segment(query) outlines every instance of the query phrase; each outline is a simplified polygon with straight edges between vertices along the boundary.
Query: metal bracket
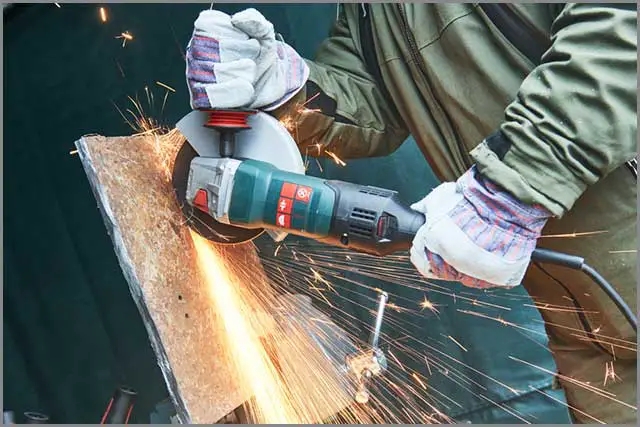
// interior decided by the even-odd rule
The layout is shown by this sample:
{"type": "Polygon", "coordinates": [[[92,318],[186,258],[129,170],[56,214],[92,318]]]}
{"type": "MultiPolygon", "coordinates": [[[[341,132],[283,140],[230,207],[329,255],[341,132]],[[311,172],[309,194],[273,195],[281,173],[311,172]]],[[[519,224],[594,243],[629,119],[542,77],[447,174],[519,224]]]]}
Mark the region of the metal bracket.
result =
{"type": "Polygon", "coordinates": [[[388,293],[382,292],[378,300],[378,307],[374,329],[370,341],[368,349],[348,356],[346,362],[349,369],[356,379],[357,387],[354,398],[358,403],[363,404],[368,402],[370,395],[368,388],[369,383],[371,379],[384,373],[387,368],[387,361],[383,351],[378,346],[385,307],[388,300],[388,293]]]}

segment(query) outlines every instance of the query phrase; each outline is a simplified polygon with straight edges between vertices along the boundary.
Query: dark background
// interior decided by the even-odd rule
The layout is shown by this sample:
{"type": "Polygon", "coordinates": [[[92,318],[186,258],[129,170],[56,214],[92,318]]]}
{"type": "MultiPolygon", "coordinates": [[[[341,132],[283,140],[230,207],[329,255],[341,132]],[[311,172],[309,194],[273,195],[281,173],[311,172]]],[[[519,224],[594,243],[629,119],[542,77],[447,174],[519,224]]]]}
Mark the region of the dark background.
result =
{"type": "MultiPolygon", "coordinates": [[[[154,95],[154,107],[145,112],[171,125],[189,111],[184,72],[184,49],[192,31],[192,23],[204,4],[108,4],[108,23],[99,22],[98,5],[14,5],[4,16],[4,275],[3,328],[4,408],[18,412],[36,410],[49,414],[53,422],[97,423],[116,385],[126,383],[140,392],[132,422],[147,422],[155,405],[168,396],[140,317],[131,298],[78,157],[70,155],[75,139],[90,132],[114,136],[132,133],[114,106],[131,108],[127,95],[136,95],[147,108],[145,85],[154,95]],[[161,114],[160,107],[165,91],[154,82],[159,81],[175,88],[161,114]],[[116,35],[128,30],[135,38],[124,47],[116,35]]],[[[495,323],[457,315],[451,301],[435,295],[432,300],[443,305],[439,317],[424,316],[413,332],[428,341],[453,332],[468,346],[468,354],[453,345],[443,350],[514,387],[526,390],[529,385],[564,400],[561,391],[550,391],[551,377],[507,360],[506,354],[525,355],[528,361],[554,370],[536,310],[522,308],[522,298],[508,319],[541,333],[526,337],[512,329],[495,327],[495,323]]],[[[382,159],[353,161],[344,169],[323,160],[325,176],[398,189],[404,198],[413,202],[438,184],[411,139],[392,156],[382,159]]],[[[292,46],[310,58],[335,18],[335,4],[262,5],[258,7],[292,46]]],[[[436,374],[431,385],[462,403],[465,410],[452,410],[450,414],[461,421],[486,422],[519,422],[515,418],[436,374]]],[[[534,392],[515,399],[479,377],[494,401],[506,401],[533,422],[559,423],[568,421],[564,407],[534,392]]],[[[385,287],[419,302],[423,295],[388,283],[385,287]]],[[[244,9],[246,5],[215,5],[229,14],[244,9]]],[[[369,313],[344,303],[343,308],[362,318],[369,313]]]]}

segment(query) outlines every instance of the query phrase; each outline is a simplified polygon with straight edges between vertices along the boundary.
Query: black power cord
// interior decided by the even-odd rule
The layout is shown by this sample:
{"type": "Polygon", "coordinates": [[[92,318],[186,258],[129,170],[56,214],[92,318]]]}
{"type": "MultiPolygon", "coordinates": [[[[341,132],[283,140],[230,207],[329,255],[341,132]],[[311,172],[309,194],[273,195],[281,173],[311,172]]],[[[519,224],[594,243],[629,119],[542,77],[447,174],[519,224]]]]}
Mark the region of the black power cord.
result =
{"type": "Polygon", "coordinates": [[[607,280],[592,267],[584,262],[584,258],[554,251],[547,249],[538,248],[533,251],[532,260],[544,263],[554,264],[582,271],[587,275],[604,291],[620,310],[633,328],[637,333],[637,317],[625,302],[619,294],[607,280]]]}

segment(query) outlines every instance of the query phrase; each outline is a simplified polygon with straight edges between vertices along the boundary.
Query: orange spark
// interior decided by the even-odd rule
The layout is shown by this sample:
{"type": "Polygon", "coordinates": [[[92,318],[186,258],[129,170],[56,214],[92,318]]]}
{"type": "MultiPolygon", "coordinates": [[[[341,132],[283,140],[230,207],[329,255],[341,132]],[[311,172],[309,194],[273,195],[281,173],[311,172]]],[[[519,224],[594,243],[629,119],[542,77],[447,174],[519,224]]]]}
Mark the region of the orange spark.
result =
{"type": "Polygon", "coordinates": [[[604,379],[603,386],[606,386],[608,381],[615,382],[621,378],[616,374],[614,367],[614,362],[612,361],[610,362],[605,362],[605,375],[604,379]]]}
{"type": "Polygon", "coordinates": [[[419,304],[422,309],[422,310],[427,309],[428,309],[434,313],[439,313],[439,310],[437,309],[435,304],[434,304],[425,297],[427,296],[424,296],[424,300],[419,304]]]}
{"type": "Polygon", "coordinates": [[[543,235],[539,237],[541,238],[572,238],[584,236],[595,235],[599,234],[606,233],[609,231],[607,230],[596,230],[598,231],[582,232],[576,232],[563,234],[547,235],[543,235]]]}
{"type": "Polygon", "coordinates": [[[415,380],[422,386],[422,388],[426,390],[427,388],[426,386],[421,380],[417,374],[417,373],[414,372],[412,375],[415,380]]]}
{"type": "Polygon", "coordinates": [[[104,22],[102,23],[107,22],[107,15],[106,10],[104,7],[100,7],[99,10],[101,21],[104,22]]]}
{"type": "Polygon", "coordinates": [[[334,153],[330,151],[326,150],[325,149],[325,153],[331,157],[334,161],[334,162],[340,166],[346,166],[346,163],[342,160],[334,153]]]}
{"type": "Polygon", "coordinates": [[[558,306],[553,307],[549,305],[551,304],[537,305],[540,303],[534,303],[533,305],[529,304],[523,304],[523,306],[528,307],[536,308],[539,310],[544,310],[558,312],[583,313],[598,313],[597,311],[593,311],[577,309],[572,307],[558,306]]]}
{"type": "Polygon", "coordinates": [[[396,311],[397,312],[401,312],[402,308],[397,305],[398,304],[392,303],[388,303],[386,304],[388,308],[396,311]]]}
{"type": "Polygon", "coordinates": [[[161,82],[157,81],[155,83],[160,86],[170,91],[175,93],[176,91],[175,89],[161,82]]]}
{"type": "Polygon", "coordinates": [[[432,373],[428,359],[426,355],[424,356],[425,362],[430,376],[431,374],[432,376],[432,373]]]}
{"type": "Polygon", "coordinates": [[[466,352],[468,352],[468,350],[454,338],[452,336],[448,335],[447,337],[460,347],[460,348],[466,352]]]}
{"type": "Polygon", "coordinates": [[[325,285],[330,288],[333,288],[331,284],[325,279],[323,278],[321,274],[312,268],[310,268],[310,270],[313,274],[313,277],[315,282],[319,282],[325,285]]]}
{"type": "Polygon", "coordinates": [[[282,125],[287,129],[289,133],[293,133],[296,127],[296,123],[291,115],[284,115],[286,116],[282,116],[279,120],[282,125]]]}
{"type": "Polygon", "coordinates": [[[404,372],[407,372],[404,366],[391,351],[390,348],[387,352],[394,360],[400,367],[404,372]]]}
{"type": "Polygon", "coordinates": [[[312,101],[320,95],[320,92],[318,92],[303,103],[302,106],[304,106],[311,102],[312,101]]]}
{"type": "Polygon", "coordinates": [[[569,382],[598,395],[609,399],[614,402],[627,407],[634,410],[637,410],[637,407],[629,404],[620,400],[615,398],[615,394],[606,391],[595,386],[591,386],[589,382],[584,382],[568,376],[555,373],[549,370],[526,361],[522,360],[508,354],[508,358],[521,363],[552,375],[557,375],[559,378],[569,382]]]}
{"type": "Polygon", "coordinates": [[[114,37],[117,39],[123,39],[123,42],[122,47],[125,47],[127,41],[133,40],[133,35],[131,34],[127,31],[123,32],[119,35],[114,37]]]}
{"type": "Polygon", "coordinates": [[[261,346],[259,337],[256,330],[251,326],[248,314],[250,309],[239,293],[239,283],[235,283],[230,273],[209,242],[195,232],[191,231],[192,239],[197,253],[200,268],[206,281],[212,307],[221,319],[227,336],[227,344],[234,359],[241,369],[237,369],[243,381],[251,390],[265,422],[270,423],[291,423],[294,419],[292,411],[288,404],[288,399],[284,396],[280,387],[278,374],[265,349],[261,346]]]}
{"type": "Polygon", "coordinates": [[[298,112],[301,114],[305,114],[313,112],[321,112],[321,110],[319,109],[311,109],[304,107],[303,107],[298,110],[298,112]]]}

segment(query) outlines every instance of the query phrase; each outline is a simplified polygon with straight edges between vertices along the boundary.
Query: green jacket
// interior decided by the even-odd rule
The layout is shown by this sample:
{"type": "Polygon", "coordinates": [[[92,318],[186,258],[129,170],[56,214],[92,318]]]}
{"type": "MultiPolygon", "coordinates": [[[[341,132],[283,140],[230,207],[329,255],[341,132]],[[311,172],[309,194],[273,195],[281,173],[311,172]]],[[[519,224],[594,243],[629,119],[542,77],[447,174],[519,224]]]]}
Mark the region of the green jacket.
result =
{"type": "Polygon", "coordinates": [[[308,99],[321,92],[308,106],[321,106],[321,112],[307,112],[296,118],[298,142],[304,146],[319,144],[343,158],[381,156],[394,152],[411,132],[435,172],[443,180],[455,180],[475,161],[484,174],[526,202],[542,204],[558,216],[564,215],[586,189],[636,155],[636,105],[637,13],[632,9],[603,5],[524,4],[514,6],[536,30],[551,37],[554,42],[537,67],[509,42],[476,4],[441,4],[370,4],[373,42],[383,85],[376,84],[375,71],[367,68],[363,53],[367,47],[361,44],[361,5],[346,4],[330,36],[322,45],[314,62],[308,61],[311,68],[310,86],[299,95],[308,99]],[[504,147],[492,150],[483,140],[499,129],[504,147]]]}
{"type": "MultiPolygon", "coordinates": [[[[541,238],[540,246],[582,256],[609,280],[635,312],[636,304],[636,176],[626,163],[636,157],[637,13],[635,5],[577,4],[521,4],[513,6],[529,30],[552,41],[537,65],[513,45],[477,4],[370,4],[366,18],[362,5],[345,4],[331,34],[321,46],[314,61],[308,61],[312,73],[305,88],[276,114],[295,124],[290,127],[303,152],[313,156],[329,150],[344,159],[387,155],[399,147],[411,133],[439,179],[452,182],[475,163],[482,173],[525,202],[542,204],[556,215],[545,227],[544,235],[601,231],[581,238],[541,238]]],[[[629,368],[634,370],[636,353],[602,343],[601,335],[636,341],[635,333],[603,292],[581,273],[559,267],[535,265],[530,268],[523,284],[538,303],[549,305],[541,309],[559,370],[568,374],[582,366],[601,376],[602,360],[628,358],[629,368]],[[593,369],[584,360],[591,360],[599,366],[593,369]]],[[[593,400],[581,406],[602,409],[607,405],[593,400]]],[[[635,402],[635,393],[619,391],[628,402],[635,402]]]]}

